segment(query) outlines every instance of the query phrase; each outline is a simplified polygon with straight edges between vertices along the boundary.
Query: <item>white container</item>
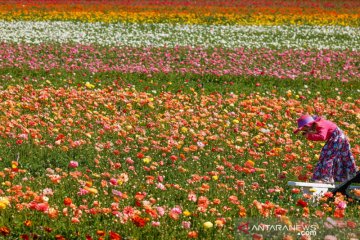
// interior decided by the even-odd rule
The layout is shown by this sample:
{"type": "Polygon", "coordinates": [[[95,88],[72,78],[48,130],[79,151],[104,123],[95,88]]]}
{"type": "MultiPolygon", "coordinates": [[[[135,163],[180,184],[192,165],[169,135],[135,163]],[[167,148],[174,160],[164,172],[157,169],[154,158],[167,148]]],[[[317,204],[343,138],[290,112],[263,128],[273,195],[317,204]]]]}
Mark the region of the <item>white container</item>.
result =
{"type": "Polygon", "coordinates": [[[329,191],[329,189],[333,189],[337,186],[334,184],[318,183],[300,182],[288,181],[288,185],[290,186],[297,187],[302,189],[303,193],[309,194],[315,196],[321,196],[325,193],[329,191]]]}

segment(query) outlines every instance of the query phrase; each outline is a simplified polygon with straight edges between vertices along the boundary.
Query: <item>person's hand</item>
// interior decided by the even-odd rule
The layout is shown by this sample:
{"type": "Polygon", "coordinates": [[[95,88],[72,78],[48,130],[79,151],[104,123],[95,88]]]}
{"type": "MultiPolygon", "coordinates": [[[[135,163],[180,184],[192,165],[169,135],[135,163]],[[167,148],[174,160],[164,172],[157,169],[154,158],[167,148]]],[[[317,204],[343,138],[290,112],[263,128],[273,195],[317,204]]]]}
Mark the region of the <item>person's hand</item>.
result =
{"type": "Polygon", "coordinates": [[[309,127],[307,126],[305,126],[301,131],[302,135],[305,136],[309,131],[309,127]]]}

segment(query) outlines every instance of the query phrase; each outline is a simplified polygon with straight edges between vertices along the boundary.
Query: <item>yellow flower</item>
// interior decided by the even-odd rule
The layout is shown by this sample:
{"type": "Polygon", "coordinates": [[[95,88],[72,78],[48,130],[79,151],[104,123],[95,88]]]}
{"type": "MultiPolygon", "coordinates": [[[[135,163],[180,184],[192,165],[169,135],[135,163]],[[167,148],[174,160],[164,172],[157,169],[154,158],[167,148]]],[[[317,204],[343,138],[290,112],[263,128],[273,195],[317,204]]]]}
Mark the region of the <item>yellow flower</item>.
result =
{"type": "Polygon", "coordinates": [[[191,215],[191,212],[187,210],[186,209],[183,213],[183,215],[187,217],[191,215]]]}
{"type": "Polygon", "coordinates": [[[217,181],[219,177],[217,175],[213,175],[215,176],[212,176],[212,179],[216,181],[216,179],[217,181]]]}
{"type": "Polygon", "coordinates": [[[213,223],[208,221],[209,222],[205,222],[203,225],[204,228],[207,229],[212,228],[213,227],[213,223]]]}
{"type": "Polygon", "coordinates": [[[0,209],[5,209],[10,203],[8,199],[9,198],[4,197],[0,197],[0,209]]]}
{"type": "Polygon", "coordinates": [[[85,186],[84,189],[93,194],[97,194],[98,192],[98,190],[97,189],[85,186]]]}
{"type": "Polygon", "coordinates": [[[181,129],[182,133],[184,133],[188,132],[188,129],[186,127],[182,127],[181,129]]]}
{"type": "Polygon", "coordinates": [[[94,88],[95,86],[92,84],[88,82],[86,82],[85,86],[90,89],[94,88]]]}
{"type": "Polygon", "coordinates": [[[145,157],[143,160],[143,162],[147,164],[150,163],[152,159],[150,158],[152,157],[145,157]]]}

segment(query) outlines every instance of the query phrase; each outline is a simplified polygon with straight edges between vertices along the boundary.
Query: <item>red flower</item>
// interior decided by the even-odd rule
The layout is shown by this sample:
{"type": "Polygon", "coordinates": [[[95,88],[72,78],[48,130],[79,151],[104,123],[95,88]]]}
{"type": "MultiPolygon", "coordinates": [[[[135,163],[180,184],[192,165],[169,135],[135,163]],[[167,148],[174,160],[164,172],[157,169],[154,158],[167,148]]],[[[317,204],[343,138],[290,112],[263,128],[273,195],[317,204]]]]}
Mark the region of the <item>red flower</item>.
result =
{"type": "Polygon", "coordinates": [[[138,227],[144,227],[146,225],[146,221],[145,219],[140,217],[141,216],[136,215],[132,218],[132,222],[138,227]]]}
{"type": "Polygon", "coordinates": [[[339,218],[344,218],[345,214],[345,210],[344,209],[336,208],[334,212],[334,217],[339,218]]]}
{"type": "Polygon", "coordinates": [[[65,138],[65,135],[63,134],[58,134],[57,138],[56,136],[56,141],[61,140],[65,138]]]}
{"type": "Polygon", "coordinates": [[[67,206],[71,205],[72,203],[72,202],[71,198],[66,197],[64,200],[64,204],[67,206]]]}
{"type": "Polygon", "coordinates": [[[179,158],[177,156],[173,155],[171,155],[170,158],[172,162],[174,162],[179,158]]]}
{"type": "Polygon", "coordinates": [[[111,231],[109,232],[110,240],[121,240],[122,239],[120,235],[121,234],[119,234],[115,232],[111,231]]]}
{"type": "Polygon", "coordinates": [[[136,192],[138,193],[136,193],[134,198],[139,201],[143,200],[146,196],[146,193],[136,192]]]}
{"type": "Polygon", "coordinates": [[[275,214],[278,215],[286,215],[287,211],[286,209],[279,207],[275,209],[275,214]]]}
{"type": "Polygon", "coordinates": [[[299,206],[303,207],[307,207],[308,203],[307,205],[307,202],[301,199],[298,200],[296,205],[299,206]]]}
{"type": "Polygon", "coordinates": [[[326,197],[330,197],[329,198],[333,197],[333,193],[331,192],[327,192],[323,195],[326,197]]]}
{"type": "Polygon", "coordinates": [[[356,222],[351,221],[347,221],[347,226],[350,228],[355,229],[357,225],[356,222]]]}
{"type": "Polygon", "coordinates": [[[27,240],[31,239],[30,238],[27,234],[24,234],[20,236],[20,239],[27,240]]]}

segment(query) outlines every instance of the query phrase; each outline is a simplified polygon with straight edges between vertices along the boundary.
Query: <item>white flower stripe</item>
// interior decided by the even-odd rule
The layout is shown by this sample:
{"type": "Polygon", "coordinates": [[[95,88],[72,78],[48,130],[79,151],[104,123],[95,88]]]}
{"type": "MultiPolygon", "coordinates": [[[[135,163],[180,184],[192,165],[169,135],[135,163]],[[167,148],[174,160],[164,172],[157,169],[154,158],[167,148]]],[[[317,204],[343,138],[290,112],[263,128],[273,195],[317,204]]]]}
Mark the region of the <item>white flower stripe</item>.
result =
{"type": "Polygon", "coordinates": [[[194,46],[211,47],[234,48],[239,47],[284,49],[282,48],[305,49],[313,49],[360,50],[360,28],[335,26],[234,26],[204,25],[140,24],[129,24],[119,23],[115,24],[95,23],[88,23],[57,21],[16,21],[12,22],[4,21],[0,21],[0,41],[17,43],[21,42],[37,44],[47,42],[93,44],[103,45],[101,46],[113,45],[132,46],[136,47],[141,46],[194,46]]]}

